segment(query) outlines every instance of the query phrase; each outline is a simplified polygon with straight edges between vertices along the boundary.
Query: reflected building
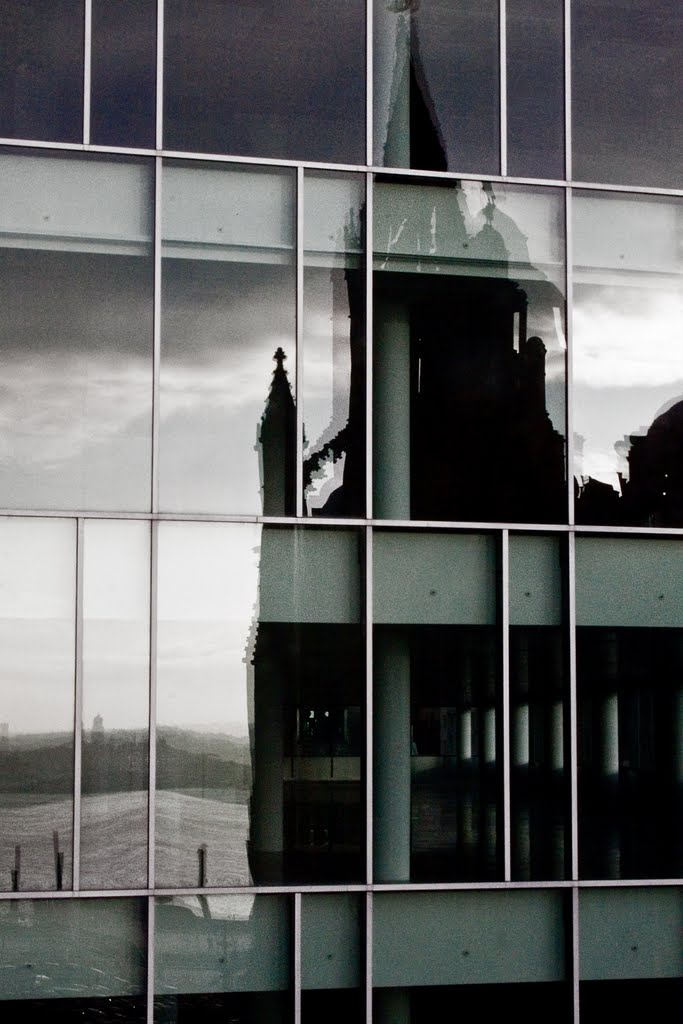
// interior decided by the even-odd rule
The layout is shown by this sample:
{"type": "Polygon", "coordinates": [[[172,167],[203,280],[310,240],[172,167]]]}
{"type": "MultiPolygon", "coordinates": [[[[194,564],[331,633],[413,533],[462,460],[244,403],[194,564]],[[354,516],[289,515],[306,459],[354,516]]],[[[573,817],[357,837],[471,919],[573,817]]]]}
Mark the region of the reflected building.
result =
{"type": "Polygon", "coordinates": [[[626,439],[628,471],[619,475],[621,494],[609,484],[588,477],[578,487],[576,503],[578,521],[593,524],[618,524],[662,527],[679,525],[683,519],[683,399],[671,402],[659,413],[646,431],[632,434],[626,439]]]}

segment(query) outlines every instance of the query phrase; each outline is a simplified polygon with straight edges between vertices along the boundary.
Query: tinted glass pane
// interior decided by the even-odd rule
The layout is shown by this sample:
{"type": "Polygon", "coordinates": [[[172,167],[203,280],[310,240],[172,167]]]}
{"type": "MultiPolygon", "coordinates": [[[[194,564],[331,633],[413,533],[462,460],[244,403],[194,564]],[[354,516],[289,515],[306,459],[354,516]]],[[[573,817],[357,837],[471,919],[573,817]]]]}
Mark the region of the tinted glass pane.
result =
{"type": "Polygon", "coordinates": [[[91,141],[98,144],[146,147],[154,146],[155,134],[156,11],[156,0],[94,0],[92,7],[91,109],[91,141]]]}
{"type": "Polygon", "coordinates": [[[2,368],[0,471],[0,503],[1,507],[145,510],[150,506],[153,291],[153,262],[151,250],[151,163],[38,155],[4,152],[0,157],[0,277],[2,368]]]}
{"type": "Polygon", "coordinates": [[[304,451],[303,480],[306,512],[310,515],[365,515],[365,271],[363,253],[364,239],[365,181],[360,177],[310,176],[305,178],[304,237],[304,334],[302,396],[304,407],[304,451]]]}
{"type": "Polygon", "coordinates": [[[376,532],[373,543],[375,636],[374,641],[375,775],[375,878],[380,881],[469,880],[500,877],[501,835],[498,826],[501,812],[499,655],[496,628],[496,559],[493,538],[482,536],[376,532]]]}
{"type": "Polygon", "coordinates": [[[294,179],[290,171],[170,164],[164,168],[163,215],[161,411],[160,440],[160,503],[163,510],[282,515],[294,512],[296,439],[295,368],[294,179]]]}
{"type": "Polygon", "coordinates": [[[579,726],[579,838],[580,870],[584,877],[612,878],[679,877],[683,863],[683,812],[681,774],[683,743],[683,698],[680,684],[683,667],[683,547],[680,542],[649,539],[577,538],[577,671],[579,726]]]}
{"type": "Polygon", "coordinates": [[[374,198],[374,513],[383,518],[401,518],[524,522],[563,521],[566,517],[564,450],[564,391],[565,371],[562,198],[556,190],[530,190],[476,182],[419,184],[376,182],[374,198]]]}
{"type": "Polygon", "coordinates": [[[258,1020],[284,1022],[291,1021],[293,1000],[288,992],[290,984],[290,924],[288,899],[284,897],[241,895],[204,897],[182,896],[157,900],[155,920],[155,1021],[170,1022],[189,1020],[227,1020],[240,1024],[258,1020]]]}
{"type": "Polygon", "coordinates": [[[166,523],[160,530],[159,581],[157,803],[157,881],[165,885],[220,885],[302,879],[356,879],[361,871],[362,751],[363,654],[359,616],[359,555],[357,534],[326,530],[296,531],[260,528],[255,525],[166,523]]]}
{"type": "Polygon", "coordinates": [[[540,5],[537,0],[506,0],[508,174],[544,178],[564,178],[564,0],[546,0],[540,5]]]}
{"type": "Polygon", "coordinates": [[[220,0],[167,0],[165,5],[164,144],[170,149],[352,163],[363,163],[365,138],[365,0],[346,0],[342,5],[332,0],[293,0],[285,5],[278,0],[227,2],[220,0]]]}
{"type": "Polygon", "coordinates": [[[568,808],[569,803],[566,736],[567,708],[566,654],[563,615],[562,547],[559,538],[552,537],[511,535],[509,553],[510,609],[510,686],[512,865],[514,879],[565,878],[569,853],[568,808]]]}
{"type": "Polygon", "coordinates": [[[149,634],[150,542],[147,522],[87,521],[84,528],[83,607],[83,703],[80,887],[84,888],[134,888],[146,886],[147,866],[149,668],[149,634]]]}
{"type": "Polygon", "coordinates": [[[15,901],[0,903],[0,1004],[4,1021],[19,1022],[29,1019],[43,1022],[96,1020],[108,1024],[118,1021],[144,1022],[146,967],[146,901],[127,899],[15,901]]]}
{"type": "Polygon", "coordinates": [[[573,176],[576,180],[669,187],[680,187],[680,169],[683,162],[683,134],[680,129],[683,112],[680,85],[680,70],[683,59],[683,12],[677,0],[572,0],[572,72],[573,176]]]}
{"type": "Polygon", "coordinates": [[[0,27],[0,136],[13,138],[75,142],[82,141],[84,6],[82,0],[20,0],[4,4],[0,27]]]}
{"type": "Polygon", "coordinates": [[[376,0],[374,7],[374,49],[375,161],[378,165],[499,174],[499,106],[498,3],[494,0],[401,0],[395,3],[376,0]]]}
{"type": "Polygon", "coordinates": [[[72,850],[74,728],[76,532],[73,521],[0,519],[0,603],[2,720],[0,724],[0,888],[19,890],[71,888],[72,850]]]}
{"type": "Polygon", "coordinates": [[[683,321],[683,252],[680,245],[681,201],[668,198],[582,193],[574,196],[574,396],[576,508],[577,522],[602,524],[683,525],[683,369],[680,356],[681,325],[683,321]]]}

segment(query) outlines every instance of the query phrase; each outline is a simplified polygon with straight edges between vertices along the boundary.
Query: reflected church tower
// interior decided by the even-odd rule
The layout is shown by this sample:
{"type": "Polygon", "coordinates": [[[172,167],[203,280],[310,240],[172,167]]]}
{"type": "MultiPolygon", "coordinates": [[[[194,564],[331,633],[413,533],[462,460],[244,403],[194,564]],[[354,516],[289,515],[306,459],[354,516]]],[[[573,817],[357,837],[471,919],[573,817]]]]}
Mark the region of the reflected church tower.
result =
{"type": "Polygon", "coordinates": [[[296,445],[296,407],[284,362],[287,357],[283,349],[279,346],[273,357],[276,363],[268,396],[258,432],[257,449],[260,456],[260,468],[264,515],[273,516],[290,515],[295,513],[296,445]]]}

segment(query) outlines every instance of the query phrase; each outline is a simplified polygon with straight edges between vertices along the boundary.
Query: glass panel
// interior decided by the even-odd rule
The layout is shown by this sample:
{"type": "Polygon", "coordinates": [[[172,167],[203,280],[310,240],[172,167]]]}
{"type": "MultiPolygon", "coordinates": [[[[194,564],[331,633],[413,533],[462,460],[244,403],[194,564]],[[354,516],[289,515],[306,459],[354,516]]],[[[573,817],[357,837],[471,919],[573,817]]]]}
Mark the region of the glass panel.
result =
{"type": "Polygon", "coordinates": [[[510,175],[543,178],[564,178],[564,0],[546,0],[540,5],[537,0],[507,0],[506,11],[508,171],[510,175]]]}
{"type": "Polygon", "coordinates": [[[305,509],[308,515],[363,516],[365,509],[365,269],[363,256],[365,203],[365,180],[359,176],[336,177],[306,175],[304,199],[304,333],[302,395],[304,407],[304,429],[303,476],[305,509]]]}
{"type": "Polygon", "coordinates": [[[364,162],[365,126],[365,0],[316,0],[315,4],[305,0],[254,0],[248,3],[226,3],[222,0],[165,0],[164,144],[169,149],[357,164],[364,162]]]}
{"type": "Polygon", "coordinates": [[[678,1021],[683,1011],[683,982],[680,977],[683,960],[683,907],[680,890],[669,888],[583,890],[580,895],[581,963],[581,1021],[598,1024],[609,1018],[635,1024],[652,1016],[655,1007],[658,1020],[678,1021]]]}
{"type": "Polygon", "coordinates": [[[147,510],[150,500],[153,296],[153,265],[151,235],[151,162],[4,152],[0,154],[0,271],[3,313],[0,329],[3,387],[0,402],[0,508],[147,510]]]}
{"type": "Polygon", "coordinates": [[[91,141],[97,144],[136,147],[153,147],[155,142],[156,0],[92,0],[91,141]]]}
{"type": "Polygon", "coordinates": [[[563,897],[558,891],[509,891],[390,894],[376,893],[374,897],[373,937],[373,982],[376,987],[405,993],[412,986],[453,986],[454,1005],[459,1005],[460,994],[467,999],[466,986],[508,983],[540,983],[563,982],[565,975],[565,951],[563,897]]]}
{"type": "Polygon", "coordinates": [[[375,163],[382,166],[402,167],[499,174],[499,111],[498,0],[397,0],[374,0],[374,85],[375,163]]]}
{"type": "Polygon", "coordinates": [[[289,899],[283,896],[242,894],[226,896],[181,896],[157,899],[155,921],[155,997],[154,1021],[168,1023],[187,1020],[228,1020],[237,1024],[260,1020],[284,1024],[292,1019],[292,999],[290,993],[290,936],[289,899]]]}
{"type": "Polygon", "coordinates": [[[540,522],[565,520],[565,370],[562,197],[559,191],[527,189],[476,182],[420,184],[376,181],[374,199],[374,394],[375,512],[379,517],[433,520],[540,522]]]}
{"type": "Polygon", "coordinates": [[[255,525],[163,523],[159,535],[159,579],[157,803],[157,881],[164,885],[229,885],[301,879],[346,880],[357,878],[362,870],[362,759],[363,650],[360,620],[359,535],[347,531],[263,529],[255,525]]]}
{"type": "Polygon", "coordinates": [[[77,142],[82,142],[84,11],[83,0],[22,0],[5,4],[0,24],[0,51],[3,56],[0,65],[0,136],[12,138],[77,142]]]}
{"type": "Polygon", "coordinates": [[[163,510],[280,515],[294,513],[296,426],[295,387],[295,316],[294,175],[284,170],[171,163],[164,168],[163,215],[161,410],[160,439],[160,503],[163,510]]]}
{"type": "Polygon", "coordinates": [[[583,538],[576,541],[577,667],[579,729],[579,837],[580,869],[583,877],[616,878],[680,877],[683,866],[683,571],[683,542],[675,540],[583,538]]]}
{"type": "Polygon", "coordinates": [[[511,534],[509,543],[510,685],[512,870],[514,879],[561,879],[565,877],[570,845],[568,831],[569,778],[565,768],[568,753],[566,731],[567,685],[565,631],[563,624],[563,547],[558,537],[511,534]]]}
{"type": "Polygon", "coordinates": [[[573,196],[574,264],[574,371],[575,475],[578,487],[576,506],[577,522],[599,524],[683,525],[683,373],[680,356],[680,332],[683,319],[683,252],[680,241],[683,206],[680,200],[623,194],[610,196],[587,192],[573,196]]]}
{"type": "Polygon", "coordinates": [[[84,529],[83,608],[83,701],[81,843],[80,888],[141,888],[147,884],[147,861],[149,672],[150,528],[146,522],[86,521],[84,529]]]}
{"type": "Polygon", "coordinates": [[[322,1019],[333,1024],[346,1024],[364,1019],[365,991],[361,986],[361,905],[359,896],[348,894],[302,895],[302,978],[301,1011],[303,1024],[316,1024],[322,1019]]]}
{"type": "Polygon", "coordinates": [[[15,1024],[28,1019],[42,1022],[95,1020],[110,1024],[123,1020],[142,1023],[145,1019],[146,949],[146,900],[104,899],[9,901],[0,902],[0,1004],[3,1020],[15,1024]]]}
{"type": "Polygon", "coordinates": [[[31,890],[71,888],[72,850],[74,727],[76,532],[74,521],[7,518],[0,520],[0,645],[3,655],[0,665],[0,691],[2,698],[0,734],[0,889],[31,890]]]}
{"type": "Polygon", "coordinates": [[[501,836],[498,827],[502,799],[499,753],[500,677],[499,640],[496,629],[496,559],[494,538],[478,535],[391,533],[377,532],[373,542],[374,607],[375,809],[375,878],[379,881],[421,881],[489,879],[501,876],[501,836]]]}
{"type": "Polygon", "coordinates": [[[601,889],[582,890],[580,894],[580,971],[582,979],[595,980],[638,978],[678,978],[683,962],[683,904],[680,890],[672,888],[645,888],[601,889]]]}
{"type": "Polygon", "coordinates": [[[356,988],[361,984],[361,914],[360,898],[356,895],[344,893],[304,894],[302,898],[302,989],[307,990],[340,990],[356,988]]]}
{"type": "Polygon", "coordinates": [[[558,983],[537,983],[484,984],[460,986],[424,986],[404,989],[394,988],[375,989],[373,1005],[373,1020],[378,1024],[431,1024],[436,1020],[446,1020],[453,1015],[456,1006],[458,1018],[498,1021],[510,1018],[524,1020],[526,1024],[544,1024],[549,1020],[570,1024],[572,1019],[570,993],[565,985],[558,983]]]}
{"type": "Polygon", "coordinates": [[[683,12],[677,0],[572,0],[572,107],[574,179],[583,181],[671,187],[680,187],[680,169],[683,162],[683,134],[680,130],[683,108],[680,86],[680,68],[683,57],[683,12]]]}

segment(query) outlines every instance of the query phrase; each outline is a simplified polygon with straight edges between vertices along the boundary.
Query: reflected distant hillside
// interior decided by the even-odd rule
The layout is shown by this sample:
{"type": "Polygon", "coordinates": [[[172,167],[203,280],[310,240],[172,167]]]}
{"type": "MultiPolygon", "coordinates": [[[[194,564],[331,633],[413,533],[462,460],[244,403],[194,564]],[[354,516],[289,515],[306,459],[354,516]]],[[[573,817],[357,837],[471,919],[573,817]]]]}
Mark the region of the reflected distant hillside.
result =
{"type": "MultiPolygon", "coordinates": [[[[159,730],[157,738],[157,789],[220,788],[250,789],[251,783],[249,738],[238,738],[221,734],[171,728],[159,730]]],[[[69,733],[21,734],[3,739],[0,743],[0,791],[7,793],[30,793],[35,796],[73,792],[73,736],[69,733]]],[[[84,733],[82,744],[82,790],[84,794],[139,791],[148,788],[148,735],[146,730],[112,730],[84,733]]]]}

